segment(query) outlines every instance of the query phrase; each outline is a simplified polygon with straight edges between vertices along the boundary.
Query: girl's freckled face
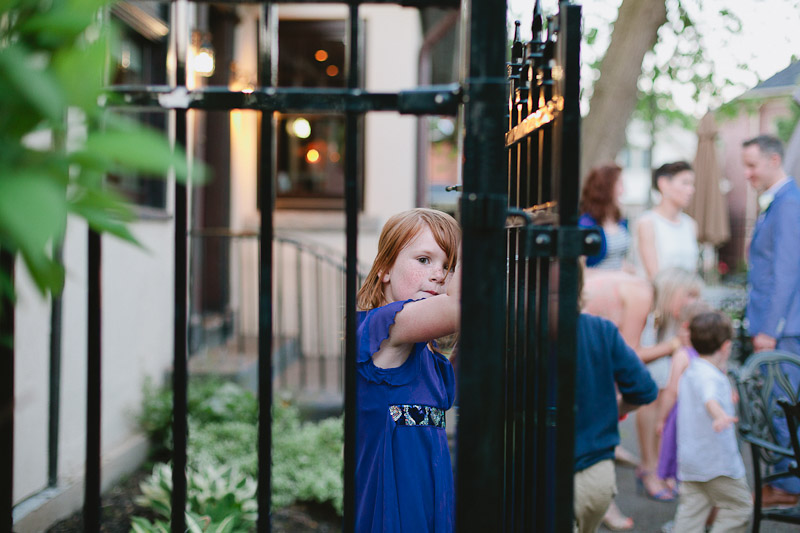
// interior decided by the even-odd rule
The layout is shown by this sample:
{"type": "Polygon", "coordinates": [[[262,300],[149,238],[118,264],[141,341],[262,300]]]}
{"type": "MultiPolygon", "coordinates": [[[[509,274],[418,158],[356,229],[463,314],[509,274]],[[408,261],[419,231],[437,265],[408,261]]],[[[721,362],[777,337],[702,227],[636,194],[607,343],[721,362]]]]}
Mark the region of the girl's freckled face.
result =
{"type": "Polygon", "coordinates": [[[420,299],[444,293],[446,289],[445,276],[448,270],[447,256],[437,243],[430,229],[426,227],[400,251],[395,262],[389,271],[382,274],[384,294],[387,303],[412,299],[420,299]]]}

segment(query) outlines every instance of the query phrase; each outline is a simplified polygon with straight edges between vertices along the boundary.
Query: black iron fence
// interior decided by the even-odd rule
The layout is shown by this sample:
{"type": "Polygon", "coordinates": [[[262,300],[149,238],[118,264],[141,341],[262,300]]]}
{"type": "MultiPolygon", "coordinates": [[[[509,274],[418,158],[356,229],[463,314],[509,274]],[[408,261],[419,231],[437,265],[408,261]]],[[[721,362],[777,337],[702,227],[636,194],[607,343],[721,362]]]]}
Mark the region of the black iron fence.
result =
{"type": "MultiPolygon", "coordinates": [[[[564,1],[557,15],[544,19],[538,1],[534,4],[533,39],[525,46],[517,40],[507,63],[506,3],[489,0],[465,1],[461,7],[466,35],[467,72],[460,85],[420,88],[394,93],[372,93],[359,89],[360,1],[350,0],[348,4],[347,87],[342,89],[275,88],[269,35],[274,11],[266,3],[261,8],[258,86],[250,93],[217,87],[186,89],[185,45],[171,32],[176,87],[117,87],[128,105],[173,110],[177,143],[187,144],[187,110],[261,110],[259,193],[261,243],[276,243],[273,221],[275,125],[270,112],[336,112],[346,119],[345,170],[346,243],[344,287],[344,406],[345,414],[344,531],[354,530],[355,349],[358,213],[360,207],[359,118],[367,112],[388,111],[418,115],[464,113],[462,205],[464,290],[458,382],[459,418],[456,469],[456,522],[458,531],[571,531],[578,256],[596,244],[596,235],[577,228],[579,140],[579,81],[580,7],[564,1]]],[[[188,341],[188,268],[187,187],[175,184],[175,282],[172,531],[185,531],[188,341]]],[[[258,531],[270,531],[271,406],[276,355],[278,296],[272,282],[283,260],[274,246],[261,246],[257,249],[257,314],[259,413],[258,531]]],[[[89,255],[89,366],[85,516],[86,531],[100,531],[100,410],[100,240],[92,234],[89,255]]],[[[401,5],[458,7],[456,0],[406,0],[401,5]]],[[[172,3],[172,21],[185,16],[187,1],[172,3]]],[[[11,519],[10,496],[3,491],[5,524],[11,519]]],[[[10,492],[10,473],[2,486],[10,492]]]]}

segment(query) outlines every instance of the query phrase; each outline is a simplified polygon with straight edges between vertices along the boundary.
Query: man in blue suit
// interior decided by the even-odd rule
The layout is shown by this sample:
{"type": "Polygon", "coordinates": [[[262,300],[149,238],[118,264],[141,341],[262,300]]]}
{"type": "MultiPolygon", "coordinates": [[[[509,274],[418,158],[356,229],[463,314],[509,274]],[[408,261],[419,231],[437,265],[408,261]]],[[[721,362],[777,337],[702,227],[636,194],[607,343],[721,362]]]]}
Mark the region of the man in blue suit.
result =
{"type": "MultiPolygon", "coordinates": [[[[761,135],[743,143],[742,154],[746,178],[758,193],[760,211],[749,248],[748,297],[746,316],[749,323],[748,328],[755,352],[778,349],[800,355],[800,190],[794,180],[783,169],[783,146],[780,140],[770,135],[761,135]]],[[[772,487],[766,486],[763,495],[763,504],[796,504],[800,486],[796,478],[776,481],[772,487]]],[[[800,380],[800,376],[788,376],[796,383],[800,380]]],[[[788,446],[789,438],[787,430],[784,436],[788,446]]]]}
{"type": "Polygon", "coordinates": [[[743,160],[746,178],[759,194],[760,213],[756,223],[749,249],[749,261],[747,318],[755,352],[776,349],[788,351],[800,355],[800,191],[793,179],[786,174],[782,167],[783,147],[780,139],[767,135],[761,135],[743,143],[743,160]]]}

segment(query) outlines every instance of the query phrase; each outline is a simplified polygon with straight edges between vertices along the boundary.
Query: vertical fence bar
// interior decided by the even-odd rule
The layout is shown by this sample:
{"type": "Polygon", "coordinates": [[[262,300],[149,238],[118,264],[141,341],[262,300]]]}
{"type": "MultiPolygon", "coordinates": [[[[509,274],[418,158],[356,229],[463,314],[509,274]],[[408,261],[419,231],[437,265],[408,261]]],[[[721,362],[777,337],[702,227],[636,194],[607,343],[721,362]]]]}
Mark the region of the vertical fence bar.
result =
{"type": "Polygon", "coordinates": [[[505,277],[506,261],[505,216],[507,201],[506,183],[497,176],[507,176],[507,158],[504,145],[505,111],[506,1],[473,0],[462,4],[468,17],[469,63],[467,78],[464,82],[466,96],[463,177],[464,188],[461,207],[463,232],[463,279],[470,280],[462,294],[462,308],[470,312],[462,314],[459,360],[459,417],[456,484],[456,526],[458,531],[495,531],[503,521],[503,413],[504,293],[495,285],[505,277]]]}
{"type": "MultiPolygon", "coordinates": [[[[188,439],[187,406],[188,379],[187,342],[187,186],[176,182],[174,189],[175,193],[175,219],[174,238],[175,262],[174,285],[174,356],[172,381],[173,389],[173,456],[172,475],[173,481],[171,525],[173,531],[183,531],[185,522],[184,510],[186,499],[186,465],[187,461],[186,448],[188,439]]],[[[186,136],[186,111],[176,111],[176,134],[179,139],[186,136]]]]}
{"type": "MultiPolygon", "coordinates": [[[[564,476],[563,472],[571,472],[574,466],[575,380],[577,343],[576,334],[578,311],[577,276],[578,258],[566,254],[559,252],[559,275],[558,344],[559,349],[557,407],[557,443],[554,460],[556,471],[563,475],[557,475],[554,493],[556,502],[555,531],[569,531],[573,526],[573,476],[564,476]]],[[[562,227],[577,227],[578,214],[580,133],[579,84],[580,58],[580,28],[581,6],[562,3],[559,15],[559,56],[557,60],[564,70],[563,90],[564,104],[562,119],[559,123],[561,138],[557,145],[561,151],[553,154],[559,169],[557,182],[560,220],[562,227]]]]}
{"type": "MultiPolygon", "coordinates": [[[[273,367],[273,249],[274,232],[273,217],[275,194],[273,179],[275,168],[275,119],[273,111],[262,111],[260,125],[260,171],[258,176],[261,213],[260,220],[259,262],[258,367],[259,415],[258,436],[258,480],[257,497],[258,511],[257,530],[261,533],[271,533],[271,487],[273,367]]],[[[259,39],[258,79],[262,88],[273,85],[272,39],[276,37],[277,25],[273,21],[274,10],[269,2],[263,4],[259,39]]]]}
{"type": "MultiPolygon", "coordinates": [[[[345,332],[342,328],[344,327],[346,318],[345,308],[342,309],[342,313],[336,327],[337,337],[340,340],[337,348],[339,357],[337,367],[337,384],[336,391],[344,394],[345,387],[344,378],[345,368],[346,364],[345,359],[345,332]]],[[[336,302],[344,302],[346,289],[346,268],[341,265],[337,268],[336,289],[336,302]]]]}
{"type": "MultiPolygon", "coordinates": [[[[543,468],[546,460],[544,443],[546,374],[547,367],[544,355],[547,310],[546,299],[548,280],[547,259],[536,257],[531,260],[529,282],[529,306],[526,324],[529,362],[526,373],[529,385],[528,391],[527,412],[535,422],[528,425],[526,438],[530,460],[527,467],[526,484],[529,488],[529,496],[526,500],[526,525],[532,531],[543,531],[545,511],[544,498],[548,491],[543,468]]],[[[538,0],[534,5],[532,25],[532,38],[526,49],[525,65],[523,71],[525,78],[526,105],[519,111],[527,116],[538,104],[538,99],[536,71],[541,55],[540,45],[542,28],[541,6],[538,0]]],[[[525,179],[527,183],[529,205],[541,204],[546,201],[541,194],[541,168],[540,135],[538,131],[526,137],[526,158],[525,179]]]]}
{"type": "MultiPolygon", "coordinates": [[[[344,476],[344,505],[343,532],[347,533],[355,531],[355,485],[357,409],[356,396],[356,313],[358,212],[360,207],[359,168],[360,139],[359,124],[359,115],[349,110],[346,115],[345,150],[346,261],[345,350],[345,386],[344,403],[345,407],[344,476]]],[[[359,61],[359,7],[356,3],[349,5],[349,12],[347,32],[347,87],[355,90],[360,84],[359,61]]]]}
{"type": "Polygon", "coordinates": [[[99,532],[101,520],[100,494],[101,466],[100,456],[101,450],[101,343],[102,334],[101,325],[101,235],[90,228],[88,235],[88,292],[87,349],[88,353],[87,370],[87,424],[84,498],[83,515],[85,532],[99,532]]]}
{"type": "Polygon", "coordinates": [[[284,345],[286,341],[286,333],[283,324],[283,315],[284,311],[282,286],[277,286],[278,280],[283,280],[284,270],[283,262],[285,254],[283,252],[285,246],[279,239],[276,242],[277,253],[276,251],[275,267],[276,273],[274,283],[277,291],[276,298],[276,309],[275,318],[277,326],[274,335],[276,335],[280,348],[278,354],[279,355],[278,366],[279,371],[278,378],[278,388],[286,387],[286,376],[287,356],[286,349],[284,345]]]}
{"type": "MultiPolygon", "coordinates": [[[[14,422],[14,325],[15,305],[9,294],[0,293],[0,389],[2,396],[0,404],[0,528],[4,531],[12,531],[13,525],[13,468],[14,422]]],[[[14,287],[14,275],[15,255],[6,249],[0,249],[0,271],[7,274],[11,287],[14,287]]]]}
{"type": "Polygon", "coordinates": [[[315,273],[316,305],[316,322],[317,326],[316,331],[317,360],[318,364],[318,380],[317,389],[322,391],[325,380],[325,360],[323,351],[323,335],[327,329],[324,326],[324,318],[322,305],[323,301],[323,292],[321,289],[321,281],[322,277],[321,270],[321,259],[319,255],[315,255],[315,273]]]}
{"type": "Polygon", "coordinates": [[[259,448],[258,503],[259,509],[258,532],[271,532],[271,489],[272,419],[271,414],[273,391],[272,378],[273,356],[272,304],[273,294],[273,263],[272,242],[274,230],[273,224],[274,190],[272,181],[273,171],[273,126],[272,113],[267,112],[262,116],[261,129],[261,169],[260,178],[261,209],[259,259],[259,317],[258,336],[259,362],[258,366],[259,386],[259,448]]]}
{"type": "MultiPolygon", "coordinates": [[[[61,295],[52,295],[50,324],[51,328],[49,347],[50,359],[48,417],[48,486],[55,487],[58,481],[59,432],[60,424],[60,401],[61,361],[62,317],[63,301],[61,295]]],[[[54,244],[53,256],[58,262],[63,264],[63,244],[54,244]]]]}
{"type": "MultiPolygon", "coordinates": [[[[173,390],[173,420],[172,425],[173,439],[171,513],[171,531],[178,532],[185,531],[185,511],[187,483],[186,476],[186,449],[188,437],[187,405],[188,373],[187,346],[187,186],[176,181],[174,187],[175,202],[174,239],[175,268],[174,275],[174,333],[173,346],[174,354],[172,382],[173,390]]],[[[174,53],[175,65],[176,86],[186,86],[186,49],[189,37],[186,30],[187,21],[183,19],[187,14],[187,6],[185,1],[177,1],[172,6],[172,21],[171,46],[174,53]]],[[[187,147],[187,110],[175,110],[175,139],[176,145],[187,147]]]]}
{"type": "Polygon", "coordinates": [[[296,271],[297,313],[297,347],[299,370],[299,379],[300,385],[303,389],[307,388],[307,373],[306,354],[304,349],[303,290],[303,274],[302,249],[298,246],[295,251],[296,255],[296,271]]]}
{"type": "MultiPolygon", "coordinates": [[[[515,486],[517,477],[515,445],[516,378],[516,325],[517,315],[513,304],[519,281],[517,276],[519,231],[512,229],[506,232],[509,270],[505,280],[506,294],[506,325],[505,378],[505,414],[506,424],[504,483],[505,496],[504,531],[513,531],[516,496],[515,486]]],[[[509,130],[517,124],[515,100],[515,90],[519,83],[519,70],[515,60],[519,46],[519,21],[516,21],[514,39],[511,52],[511,62],[507,65],[508,87],[508,114],[506,118],[509,130]]],[[[519,181],[517,177],[517,168],[516,149],[512,148],[508,153],[508,207],[519,207],[519,181]]]]}

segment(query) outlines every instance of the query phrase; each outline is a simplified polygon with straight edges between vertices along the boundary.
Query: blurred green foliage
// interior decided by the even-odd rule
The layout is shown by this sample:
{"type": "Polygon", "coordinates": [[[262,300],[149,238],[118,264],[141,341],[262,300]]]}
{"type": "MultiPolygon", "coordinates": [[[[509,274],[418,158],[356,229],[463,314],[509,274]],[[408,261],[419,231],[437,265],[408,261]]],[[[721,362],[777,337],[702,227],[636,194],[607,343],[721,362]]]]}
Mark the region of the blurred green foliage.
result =
{"type": "MultiPolygon", "coordinates": [[[[108,63],[119,43],[119,35],[108,14],[109,0],[0,0],[0,247],[20,257],[42,294],[58,293],[64,284],[64,268],[51,251],[64,237],[68,215],[75,215],[85,220],[96,231],[112,234],[133,243],[137,242],[128,227],[135,215],[127,201],[103,182],[108,173],[132,172],[164,179],[172,174],[179,180],[188,180],[189,172],[185,152],[172,148],[163,134],[113,112],[114,96],[107,92],[108,73],[115,67],[108,63]]],[[[13,300],[13,285],[8,271],[0,271],[0,295],[13,300]]],[[[193,165],[192,181],[201,181],[204,168],[200,165],[193,165]]]]}
{"type": "MultiPolygon", "coordinates": [[[[275,401],[272,412],[272,505],[276,508],[286,507],[298,501],[330,504],[340,515],[343,510],[343,452],[344,430],[342,417],[331,418],[316,422],[302,422],[298,409],[290,403],[275,401]]],[[[256,395],[236,384],[217,379],[192,378],[189,383],[187,395],[189,433],[187,451],[188,469],[193,475],[214,477],[228,469],[254,480],[258,472],[257,442],[258,405],[256,395]]],[[[140,425],[150,438],[155,461],[167,461],[171,453],[172,393],[169,387],[157,388],[149,383],[145,389],[143,410],[139,418],[140,425]]],[[[191,511],[203,515],[209,513],[199,507],[189,507],[191,511]]],[[[220,520],[223,516],[215,516],[214,521],[220,520]]]]}

